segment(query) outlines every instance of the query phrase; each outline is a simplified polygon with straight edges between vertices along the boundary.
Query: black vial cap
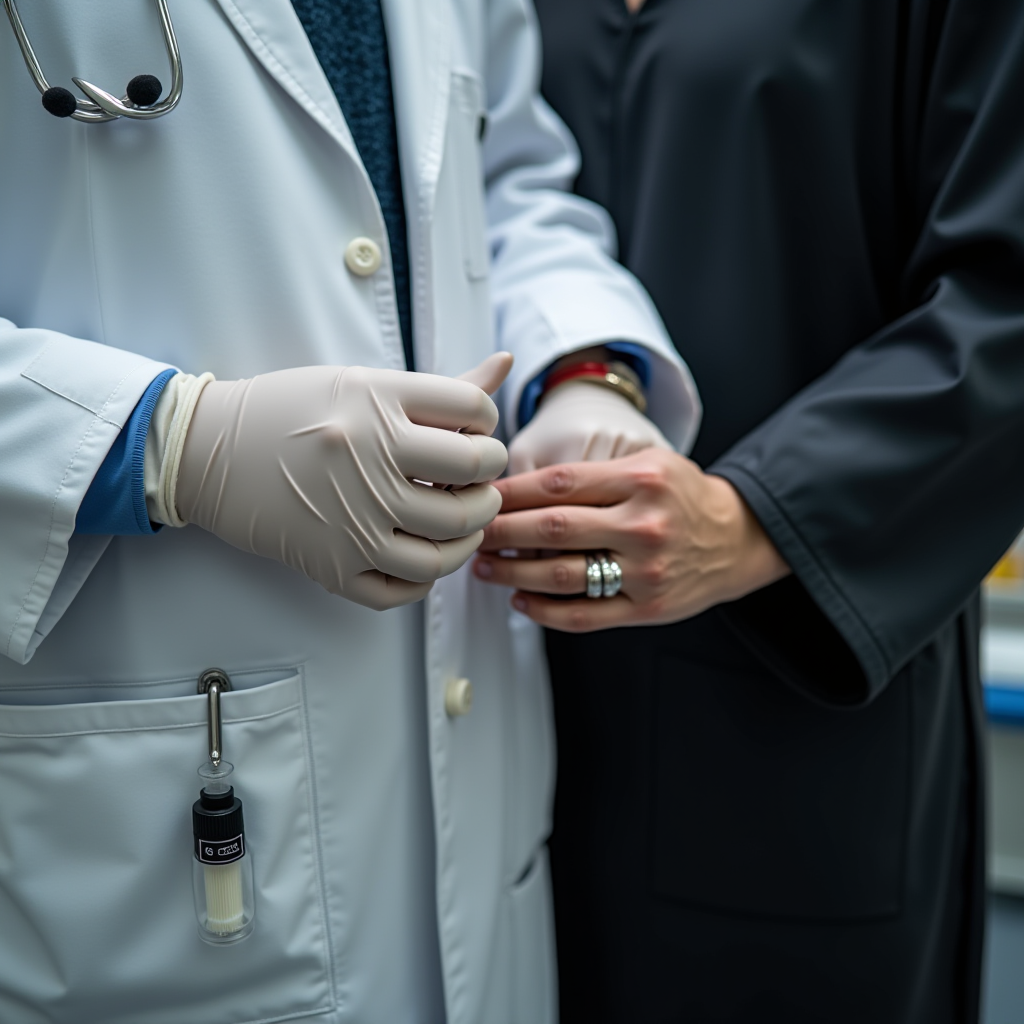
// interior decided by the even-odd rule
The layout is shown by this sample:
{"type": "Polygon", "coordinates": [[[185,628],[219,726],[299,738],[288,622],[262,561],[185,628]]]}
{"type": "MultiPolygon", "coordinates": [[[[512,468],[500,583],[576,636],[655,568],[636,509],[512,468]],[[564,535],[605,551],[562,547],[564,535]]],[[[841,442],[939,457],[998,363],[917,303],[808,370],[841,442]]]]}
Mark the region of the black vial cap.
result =
{"type": "Polygon", "coordinates": [[[75,96],[65,88],[57,86],[48,88],[42,95],[42,104],[47,111],[56,117],[65,118],[74,113],[77,107],[75,96]]]}
{"type": "Polygon", "coordinates": [[[234,794],[233,788],[229,787],[226,793],[210,794],[205,788],[201,790],[200,797],[193,805],[193,830],[195,838],[214,841],[228,839],[238,835],[244,831],[242,803],[234,794]]]}
{"type": "Polygon", "coordinates": [[[153,75],[143,74],[134,77],[127,85],[126,94],[129,100],[137,107],[149,107],[156,103],[162,93],[162,85],[159,79],[153,75]]]}

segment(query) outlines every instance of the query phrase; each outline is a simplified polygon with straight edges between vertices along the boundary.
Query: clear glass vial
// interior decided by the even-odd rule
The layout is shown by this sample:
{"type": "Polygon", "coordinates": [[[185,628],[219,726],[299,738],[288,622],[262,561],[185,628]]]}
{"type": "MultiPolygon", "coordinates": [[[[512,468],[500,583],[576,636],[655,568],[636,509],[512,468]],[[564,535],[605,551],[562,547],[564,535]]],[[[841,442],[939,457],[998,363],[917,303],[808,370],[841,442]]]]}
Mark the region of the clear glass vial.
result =
{"type": "Polygon", "coordinates": [[[193,888],[196,914],[201,938],[208,943],[219,945],[240,942],[253,931],[255,911],[252,858],[246,848],[242,804],[227,781],[234,768],[228,761],[205,763],[198,771],[205,783],[193,808],[194,855],[193,864],[193,888]]]}

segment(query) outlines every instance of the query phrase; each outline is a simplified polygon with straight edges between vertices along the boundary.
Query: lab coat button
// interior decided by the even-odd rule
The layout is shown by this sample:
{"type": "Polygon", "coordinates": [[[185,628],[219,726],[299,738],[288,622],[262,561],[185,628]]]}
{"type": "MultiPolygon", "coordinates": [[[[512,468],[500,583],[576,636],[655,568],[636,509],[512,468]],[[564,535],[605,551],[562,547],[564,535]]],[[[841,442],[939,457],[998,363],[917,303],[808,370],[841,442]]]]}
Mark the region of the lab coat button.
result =
{"type": "Polygon", "coordinates": [[[370,276],[378,270],[382,260],[380,247],[372,239],[364,237],[357,237],[350,242],[345,250],[344,257],[347,267],[353,274],[363,277],[370,276]]]}
{"type": "Polygon", "coordinates": [[[448,716],[453,718],[465,715],[469,712],[472,704],[472,685],[469,679],[465,678],[450,679],[446,686],[445,695],[445,708],[448,716]]]}

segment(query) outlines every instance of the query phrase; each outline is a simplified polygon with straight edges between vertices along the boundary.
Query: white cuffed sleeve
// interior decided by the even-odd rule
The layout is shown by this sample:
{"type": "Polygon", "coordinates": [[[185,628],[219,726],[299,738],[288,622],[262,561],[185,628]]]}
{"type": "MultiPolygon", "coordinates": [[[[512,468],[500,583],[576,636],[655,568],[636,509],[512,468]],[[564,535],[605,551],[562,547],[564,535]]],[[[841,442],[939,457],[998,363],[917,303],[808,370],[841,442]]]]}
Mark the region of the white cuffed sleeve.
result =
{"type": "Polygon", "coordinates": [[[110,541],[108,537],[72,537],[77,511],[98,468],[151,381],[168,366],[139,355],[43,329],[19,329],[9,321],[0,318],[0,653],[24,665],[73,599],[110,541]]]}
{"type": "Polygon", "coordinates": [[[565,126],[538,94],[540,67],[539,38],[532,8],[525,0],[500,4],[501,17],[492,18],[486,94],[488,126],[483,142],[493,295],[496,308],[498,347],[512,351],[517,359],[503,392],[505,421],[514,425],[522,388],[552,361],[572,351],[609,341],[628,341],[644,346],[650,354],[652,369],[648,415],[678,450],[689,451],[700,423],[701,407],[694,380],[676,351],[650,298],[636,279],[614,261],[614,227],[603,209],[569,192],[579,169],[579,151],[565,126]]]}

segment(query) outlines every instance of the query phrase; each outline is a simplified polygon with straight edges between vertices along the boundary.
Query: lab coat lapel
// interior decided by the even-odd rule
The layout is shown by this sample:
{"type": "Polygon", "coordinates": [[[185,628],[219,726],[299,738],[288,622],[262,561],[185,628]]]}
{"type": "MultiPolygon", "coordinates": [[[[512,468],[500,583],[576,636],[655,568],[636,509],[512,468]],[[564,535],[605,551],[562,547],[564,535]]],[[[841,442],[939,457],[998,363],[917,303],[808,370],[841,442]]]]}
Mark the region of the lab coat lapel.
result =
{"type": "Polygon", "coordinates": [[[216,0],[241,38],[268,72],[293,99],[311,116],[359,163],[358,153],[334,93],[317,59],[302,25],[289,0],[216,0]]]}
{"type": "Polygon", "coordinates": [[[443,153],[449,104],[453,12],[449,0],[381,0],[387,34],[409,242],[413,288],[412,293],[416,359],[418,368],[428,371],[434,367],[434,314],[430,297],[433,286],[430,255],[434,204],[443,153]]]}
{"type": "Polygon", "coordinates": [[[388,42],[403,178],[417,183],[418,199],[425,201],[425,209],[431,209],[441,163],[450,88],[451,11],[448,0],[382,0],[388,42]]]}
{"type": "MultiPolygon", "coordinates": [[[[424,370],[434,365],[433,311],[428,297],[432,294],[429,256],[433,209],[444,146],[450,91],[452,13],[449,0],[381,0],[387,33],[411,261],[417,365],[424,370]]],[[[242,40],[285,91],[341,145],[357,163],[362,164],[345,118],[289,0],[216,0],[242,40]]]]}

